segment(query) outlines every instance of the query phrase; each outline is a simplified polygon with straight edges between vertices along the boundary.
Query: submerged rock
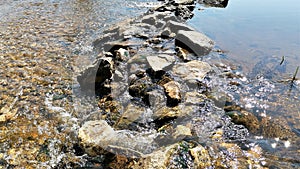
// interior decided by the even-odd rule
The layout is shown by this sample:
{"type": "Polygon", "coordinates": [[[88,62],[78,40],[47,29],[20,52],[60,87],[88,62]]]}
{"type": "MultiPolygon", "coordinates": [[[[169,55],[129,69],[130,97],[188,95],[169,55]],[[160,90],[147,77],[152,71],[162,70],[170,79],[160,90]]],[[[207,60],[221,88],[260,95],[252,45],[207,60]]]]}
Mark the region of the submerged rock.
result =
{"type": "Polygon", "coordinates": [[[140,157],[145,154],[150,153],[156,148],[153,139],[154,138],[153,133],[147,134],[142,135],[137,133],[126,130],[115,130],[103,120],[99,120],[95,121],[89,121],[85,123],[79,130],[78,138],[80,139],[80,145],[84,148],[85,152],[92,156],[98,155],[102,154],[106,152],[111,152],[115,154],[123,155],[131,157],[140,157]]]}
{"type": "Polygon", "coordinates": [[[239,124],[243,125],[253,134],[257,134],[259,130],[260,126],[259,122],[256,116],[252,114],[252,113],[245,110],[241,110],[239,111],[233,111],[227,112],[227,116],[228,114],[232,119],[232,120],[235,124],[239,124]]]}
{"type": "Polygon", "coordinates": [[[176,45],[190,50],[198,56],[200,56],[207,55],[212,49],[214,45],[214,42],[209,38],[205,35],[196,31],[191,31],[179,30],[176,37],[175,41],[176,45]]]}

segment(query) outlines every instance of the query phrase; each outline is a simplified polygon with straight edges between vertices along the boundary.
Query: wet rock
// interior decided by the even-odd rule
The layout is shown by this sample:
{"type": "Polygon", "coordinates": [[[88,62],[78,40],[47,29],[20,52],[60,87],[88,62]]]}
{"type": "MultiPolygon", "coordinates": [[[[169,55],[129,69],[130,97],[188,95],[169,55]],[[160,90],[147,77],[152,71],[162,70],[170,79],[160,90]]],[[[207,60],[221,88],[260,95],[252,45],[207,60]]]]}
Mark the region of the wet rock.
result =
{"type": "Polygon", "coordinates": [[[176,106],[181,102],[181,98],[180,85],[179,83],[174,81],[171,81],[163,85],[164,88],[167,95],[167,105],[172,106],[176,106]]]}
{"type": "Polygon", "coordinates": [[[175,42],[176,45],[189,50],[199,56],[207,55],[212,49],[214,45],[214,42],[209,38],[203,34],[196,31],[191,31],[179,30],[176,37],[175,42]]]}
{"type": "Polygon", "coordinates": [[[176,4],[185,5],[190,4],[194,4],[194,0],[174,0],[175,5],[176,4]]]}
{"type": "Polygon", "coordinates": [[[229,0],[199,0],[199,3],[202,3],[208,6],[213,7],[219,7],[223,8],[227,7],[228,3],[229,0]]]}
{"type": "Polygon", "coordinates": [[[175,12],[175,16],[179,16],[178,17],[182,19],[180,20],[186,20],[191,19],[194,15],[193,11],[195,7],[195,5],[180,5],[176,8],[175,12]]]}
{"type": "Polygon", "coordinates": [[[183,23],[181,23],[174,21],[169,21],[167,24],[167,25],[171,32],[177,34],[179,30],[190,31],[194,31],[195,29],[183,23]]]}
{"type": "Polygon", "coordinates": [[[121,48],[117,50],[116,55],[116,59],[121,61],[125,61],[129,59],[130,57],[129,51],[125,49],[121,48]]]}
{"type": "Polygon", "coordinates": [[[228,115],[232,118],[232,121],[236,124],[244,125],[252,134],[257,134],[259,130],[260,126],[259,122],[256,116],[252,114],[252,113],[245,110],[241,110],[239,111],[232,111],[225,113],[228,115]]]}
{"type": "Polygon", "coordinates": [[[82,90],[88,93],[95,93],[95,92],[99,86],[100,89],[102,85],[103,86],[105,81],[111,78],[113,74],[113,63],[112,58],[106,57],[108,58],[99,58],[95,63],[84,70],[81,74],[77,76],[77,79],[79,83],[82,90]]]}
{"type": "Polygon", "coordinates": [[[141,78],[131,81],[133,82],[130,82],[129,90],[129,94],[134,97],[137,97],[143,99],[145,102],[145,99],[149,99],[148,98],[147,92],[153,87],[153,84],[151,80],[148,76],[146,76],[141,78]]]}
{"type": "Polygon", "coordinates": [[[285,119],[278,119],[280,118],[272,119],[271,119],[267,117],[265,118],[263,118],[261,122],[261,129],[262,135],[268,138],[277,138],[285,140],[290,139],[297,138],[297,136],[291,129],[285,119]]]}
{"type": "Polygon", "coordinates": [[[149,64],[154,71],[166,70],[168,66],[172,65],[175,61],[175,57],[174,56],[163,54],[161,54],[157,56],[150,56],[146,57],[147,60],[149,64]]]}
{"type": "Polygon", "coordinates": [[[175,131],[172,135],[174,139],[179,141],[188,136],[192,136],[192,133],[190,128],[186,126],[182,125],[178,125],[177,127],[176,125],[175,131]]]}
{"type": "MultiPolygon", "coordinates": [[[[113,32],[111,33],[106,33],[94,41],[93,44],[94,49],[98,52],[101,52],[99,51],[103,48],[104,44],[110,41],[114,41],[118,39],[121,39],[121,36],[119,36],[118,32],[113,32]]],[[[114,30],[117,31],[117,30],[118,29],[114,30]]]]}
{"type": "Polygon", "coordinates": [[[188,56],[189,52],[186,50],[180,47],[178,47],[176,48],[177,56],[183,60],[184,61],[188,61],[188,56]]]}
{"type": "Polygon", "coordinates": [[[155,25],[157,20],[156,15],[155,14],[151,14],[149,15],[145,15],[142,19],[142,23],[146,23],[150,25],[155,25]]]}
{"type": "Polygon", "coordinates": [[[130,47],[139,46],[141,45],[141,42],[136,41],[132,41],[128,40],[129,41],[118,40],[120,41],[111,41],[104,44],[104,51],[113,53],[113,54],[117,53],[115,51],[119,50],[121,48],[126,49],[130,47]]]}
{"type": "Polygon", "coordinates": [[[161,108],[166,106],[167,98],[165,95],[164,89],[160,86],[158,87],[157,88],[157,89],[147,92],[148,98],[148,105],[150,106],[151,110],[155,111],[154,112],[161,108]]]}
{"type": "Polygon", "coordinates": [[[194,83],[200,81],[202,81],[206,75],[211,69],[211,67],[208,63],[200,61],[195,60],[185,63],[180,63],[174,66],[172,70],[173,70],[174,75],[176,75],[180,77],[189,82],[194,83]]]}
{"type": "Polygon", "coordinates": [[[118,129],[125,129],[130,127],[128,126],[134,123],[145,123],[146,121],[146,119],[144,119],[146,116],[146,109],[144,107],[133,104],[130,103],[126,108],[124,112],[114,127],[118,129]]]}
{"type": "Polygon", "coordinates": [[[106,121],[102,120],[98,120],[96,121],[91,121],[85,122],[83,126],[79,130],[78,137],[80,141],[81,146],[84,148],[85,152],[92,156],[98,155],[102,154],[106,152],[111,152],[115,154],[124,155],[130,157],[140,157],[146,154],[150,153],[156,148],[153,142],[153,137],[151,134],[145,135],[140,135],[130,131],[126,130],[119,130],[115,131],[110,125],[108,125],[106,121]]]}
{"type": "Polygon", "coordinates": [[[198,146],[191,149],[190,150],[191,155],[194,159],[194,161],[195,167],[200,169],[201,168],[207,168],[212,166],[213,164],[212,160],[209,154],[209,151],[204,148],[203,146],[199,145],[198,146]]]}
{"type": "Polygon", "coordinates": [[[196,105],[201,103],[204,102],[205,98],[206,99],[208,98],[204,95],[197,92],[187,92],[184,97],[185,102],[183,102],[187,105],[191,104],[192,105],[196,105]]]}
{"type": "Polygon", "coordinates": [[[173,119],[177,117],[181,117],[185,115],[184,114],[182,114],[186,112],[182,112],[180,108],[178,106],[176,107],[164,107],[155,112],[154,111],[153,118],[153,119],[158,120],[166,120],[173,119]]]}
{"type": "Polygon", "coordinates": [[[216,106],[220,108],[224,108],[224,105],[225,107],[227,103],[232,103],[232,98],[229,97],[228,94],[227,95],[224,91],[220,91],[216,88],[213,88],[209,93],[207,96],[209,98],[213,100],[216,106]]]}
{"type": "Polygon", "coordinates": [[[147,168],[148,169],[163,169],[167,168],[168,161],[170,158],[172,154],[174,149],[179,145],[177,144],[172,144],[174,145],[167,146],[148,155],[147,156],[140,159],[132,165],[131,164],[130,168],[135,169],[147,168]]]}

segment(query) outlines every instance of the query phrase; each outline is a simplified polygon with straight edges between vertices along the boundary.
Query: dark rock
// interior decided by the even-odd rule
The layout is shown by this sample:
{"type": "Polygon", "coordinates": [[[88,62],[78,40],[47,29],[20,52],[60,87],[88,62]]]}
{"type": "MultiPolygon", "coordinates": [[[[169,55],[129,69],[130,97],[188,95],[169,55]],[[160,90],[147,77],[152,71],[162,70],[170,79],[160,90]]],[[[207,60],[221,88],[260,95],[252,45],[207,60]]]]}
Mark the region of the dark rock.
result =
{"type": "Polygon", "coordinates": [[[245,110],[240,110],[242,111],[232,111],[225,113],[228,115],[232,118],[233,123],[240,125],[242,125],[246,127],[252,134],[257,134],[259,130],[260,126],[259,122],[256,116],[252,114],[252,113],[245,110]]]}
{"type": "MultiPolygon", "coordinates": [[[[98,59],[95,63],[83,71],[77,78],[78,81],[82,90],[88,93],[92,93],[93,94],[98,90],[97,88],[105,87],[104,86],[105,81],[111,79],[113,72],[113,63],[112,58],[107,57],[109,58],[107,58],[102,58],[98,59]]],[[[104,94],[106,93],[101,93],[104,94]]]]}
{"type": "Polygon", "coordinates": [[[214,45],[214,42],[209,38],[203,34],[195,31],[189,31],[179,30],[177,35],[176,37],[175,44],[178,46],[191,50],[191,52],[192,52],[199,56],[207,55],[212,49],[214,45]]]}
{"type": "Polygon", "coordinates": [[[285,119],[278,119],[280,118],[272,119],[271,119],[267,117],[265,118],[263,118],[261,122],[261,127],[262,135],[268,138],[278,138],[282,140],[292,139],[293,138],[297,138],[297,136],[292,130],[289,126],[285,119]]]}
{"type": "Polygon", "coordinates": [[[144,77],[133,81],[131,82],[130,83],[129,89],[129,93],[132,97],[136,97],[141,99],[146,102],[147,102],[148,98],[147,92],[151,91],[151,89],[153,86],[153,84],[151,80],[148,76],[144,77]]]}
{"type": "Polygon", "coordinates": [[[198,2],[207,5],[205,6],[215,7],[226,8],[228,4],[228,1],[230,0],[198,0],[198,2]]]}

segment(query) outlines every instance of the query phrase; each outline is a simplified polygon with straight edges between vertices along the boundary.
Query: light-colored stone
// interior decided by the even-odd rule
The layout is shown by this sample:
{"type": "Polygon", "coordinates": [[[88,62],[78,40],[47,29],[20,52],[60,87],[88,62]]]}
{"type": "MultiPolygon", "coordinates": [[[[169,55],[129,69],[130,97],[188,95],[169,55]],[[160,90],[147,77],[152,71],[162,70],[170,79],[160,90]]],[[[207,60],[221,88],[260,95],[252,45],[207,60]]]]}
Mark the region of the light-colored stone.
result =
{"type": "Polygon", "coordinates": [[[154,71],[166,70],[164,69],[171,65],[175,62],[175,57],[170,55],[160,54],[162,55],[154,56],[149,56],[146,58],[149,64],[154,71]]]}
{"type": "Polygon", "coordinates": [[[124,112],[119,120],[115,126],[116,127],[122,129],[127,127],[132,123],[138,121],[139,119],[142,120],[142,116],[145,112],[147,110],[143,107],[132,104],[129,104],[126,108],[125,112],[124,112]]]}
{"type": "Polygon", "coordinates": [[[190,50],[198,56],[200,56],[207,55],[212,49],[214,45],[214,42],[209,38],[205,35],[196,31],[191,31],[179,30],[176,37],[175,41],[176,45],[181,47],[186,48],[190,50]]]}
{"type": "Polygon", "coordinates": [[[175,0],[175,3],[178,4],[193,4],[194,2],[194,0],[175,0]]]}
{"type": "Polygon", "coordinates": [[[137,133],[127,130],[114,130],[106,121],[102,120],[98,120],[94,121],[89,121],[84,124],[79,130],[78,137],[80,140],[81,145],[88,154],[92,156],[102,154],[105,150],[113,153],[127,156],[132,157],[140,157],[146,154],[152,153],[157,148],[155,143],[153,139],[155,138],[156,133],[150,133],[146,134],[141,133],[137,133]]]}
{"type": "Polygon", "coordinates": [[[194,31],[195,29],[183,23],[181,23],[174,21],[170,21],[167,23],[169,30],[170,28],[171,32],[177,34],[179,30],[190,31],[194,31]]]}
{"type": "Polygon", "coordinates": [[[169,97],[170,98],[174,100],[177,100],[179,103],[181,100],[180,85],[179,83],[174,81],[171,81],[163,85],[164,88],[166,92],[169,97]]]}
{"type": "Polygon", "coordinates": [[[194,60],[193,61],[189,61],[191,62],[177,64],[177,65],[173,67],[173,70],[174,74],[190,82],[195,82],[203,80],[204,78],[211,69],[211,67],[208,63],[200,61],[194,60]]]}

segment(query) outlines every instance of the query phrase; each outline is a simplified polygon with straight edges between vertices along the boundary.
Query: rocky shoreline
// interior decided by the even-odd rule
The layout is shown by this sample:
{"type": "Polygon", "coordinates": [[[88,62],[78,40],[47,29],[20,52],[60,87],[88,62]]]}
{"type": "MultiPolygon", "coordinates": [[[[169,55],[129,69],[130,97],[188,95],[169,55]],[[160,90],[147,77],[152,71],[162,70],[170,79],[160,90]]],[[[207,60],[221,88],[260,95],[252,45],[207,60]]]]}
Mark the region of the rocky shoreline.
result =
{"type": "MultiPolygon", "coordinates": [[[[270,165],[262,154],[262,149],[255,144],[244,149],[240,148],[245,144],[248,133],[268,136],[268,134],[273,133],[272,137],[287,137],[291,138],[298,137],[285,125],[274,125],[277,120],[259,119],[253,114],[227,100],[222,106],[215,106],[221,99],[210,94],[211,87],[207,82],[214,70],[212,66],[200,60],[213,50],[214,42],[204,35],[185,24],[186,20],[192,17],[196,2],[192,0],[176,0],[174,1],[167,1],[162,5],[151,10],[142,16],[122,22],[104,31],[104,35],[94,42],[94,48],[97,53],[97,58],[94,64],[85,69],[77,78],[83,92],[89,95],[96,95],[98,105],[102,112],[86,121],[79,130],[80,145],[85,152],[92,156],[102,155],[109,156],[106,166],[108,168],[203,168],[211,167],[216,168],[245,168],[252,166],[263,168],[270,165]],[[277,131],[270,132],[273,128],[277,131]]],[[[202,1],[202,3],[223,7],[227,5],[228,1],[202,1]]]]}
{"type": "MultiPolygon", "coordinates": [[[[282,108],[286,95],[278,96],[275,92],[268,95],[274,88],[273,84],[262,78],[251,82],[229,62],[213,63],[210,55],[222,55],[223,51],[214,46],[214,42],[206,36],[186,24],[197,8],[197,3],[217,7],[227,7],[228,0],[165,0],[141,16],[123,21],[103,31],[99,30],[96,34],[101,36],[93,42],[93,51],[88,44],[96,37],[92,32],[105,25],[121,14],[106,17],[110,10],[124,6],[116,1],[72,1],[40,1],[36,3],[25,1],[18,1],[14,7],[18,14],[11,11],[10,17],[5,18],[8,22],[0,22],[1,35],[0,56],[3,62],[1,72],[0,87],[3,92],[0,97],[0,168],[159,168],[293,168],[299,166],[299,119],[290,112],[298,109],[297,104],[282,108]],[[261,106],[272,105],[268,110],[275,111],[279,108],[282,116],[290,118],[272,117],[258,106],[262,102],[261,106]],[[89,63],[90,59],[94,59],[94,63],[81,72],[77,71],[89,63]],[[256,99],[250,100],[246,97],[255,93],[256,99]],[[270,102],[266,103],[265,97],[271,97],[270,102]],[[107,11],[100,10],[112,4],[107,11]]],[[[263,67],[264,63],[257,66],[263,67]]]]}

